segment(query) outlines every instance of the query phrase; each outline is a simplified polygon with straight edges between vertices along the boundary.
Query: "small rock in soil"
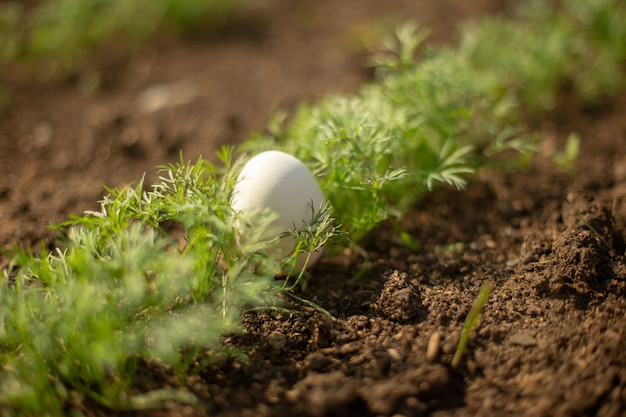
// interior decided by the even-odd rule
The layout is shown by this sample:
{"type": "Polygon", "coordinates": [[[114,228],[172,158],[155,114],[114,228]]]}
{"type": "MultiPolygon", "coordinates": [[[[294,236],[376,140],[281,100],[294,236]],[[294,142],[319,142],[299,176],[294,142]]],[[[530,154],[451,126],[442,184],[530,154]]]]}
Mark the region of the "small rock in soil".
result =
{"type": "Polygon", "coordinates": [[[268,340],[269,345],[274,349],[279,350],[283,349],[285,346],[287,342],[287,337],[284,333],[278,332],[274,332],[269,335],[268,340]]]}
{"type": "Polygon", "coordinates": [[[427,346],[426,359],[431,362],[435,360],[439,354],[441,346],[441,334],[435,331],[430,337],[427,346]]]}
{"type": "Polygon", "coordinates": [[[516,333],[509,338],[509,343],[519,346],[526,347],[533,347],[537,345],[537,340],[533,337],[525,333],[516,333]]]}
{"type": "Polygon", "coordinates": [[[318,352],[314,352],[307,356],[305,362],[309,368],[313,371],[320,372],[326,370],[333,363],[332,359],[327,356],[323,354],[318,352]]]}
{"type": "Polygon", "coordinates": [[[287,399],[294,404],[295,408],[298,412],[313,416],[332,416],[351,415],[351,412],[363,408],[362,402],[357,393],[358,383],[353,379],[349,378],[339,371],[323,374],[313,374],[306,377],[295,384],[292,390],[288,391],[286,395],[287,399]]]}

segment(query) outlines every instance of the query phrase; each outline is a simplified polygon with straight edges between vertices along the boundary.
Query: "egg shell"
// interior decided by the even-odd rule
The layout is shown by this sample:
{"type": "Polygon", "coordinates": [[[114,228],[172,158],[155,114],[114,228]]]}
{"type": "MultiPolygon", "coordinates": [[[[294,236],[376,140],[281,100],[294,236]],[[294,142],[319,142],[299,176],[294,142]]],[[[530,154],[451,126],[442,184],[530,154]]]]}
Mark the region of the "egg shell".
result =
{"type": "MultiPolygon", "coordinates": [[[[310,224],[314,218],[311,204],[316,216],[325,203],[323,193],[316,179],[308,167],[295,157],[286,153],[278,151],[266,151],[255,156],[246,163],[238,177],[232,194],[231,203],[234,210],[240,213],[253,213],[260,210],[269,209],[278,214],[278,218],[273,222],[270,228],[279,235],[291,229],[299,230],[303,229],[303,223],[310,224]]],[[[293,238],[282,238],[280,244],[280,256],[286,256],[296,247],[293,238]]],[[[312,266],[321,255],[321,249],[311,254],[308,266],[312,266]]],[[[307,254],[301,254],[298,260],[298,268],[303,266],[307,254]]]]}

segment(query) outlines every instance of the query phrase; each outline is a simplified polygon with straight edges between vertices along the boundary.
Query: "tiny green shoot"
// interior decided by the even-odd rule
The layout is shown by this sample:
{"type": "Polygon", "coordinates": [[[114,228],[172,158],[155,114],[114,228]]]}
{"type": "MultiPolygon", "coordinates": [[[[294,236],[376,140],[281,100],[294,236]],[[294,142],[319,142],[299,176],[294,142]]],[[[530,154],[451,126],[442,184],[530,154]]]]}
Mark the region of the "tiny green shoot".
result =
{"type": "Polygon", "coordinates": [[[571,173],[574,167],[576,161],[579,154],[580,147],[580,143],[581,139],[579,134],[573,131],[568,137],[565,144],[563,150],[558,150],[554,153],[552,157],[555,164],[561,168],[564,172],[571,173]]]}
{"type": "Polygon", "coordinates": [[[465,320],[460,339],[451,364],[452,368],[457,368],[459,365],[466,348],[471,333],[475,330],[479,323],[483,310],[491,295],[493,288],[492,284],[486,282],[481,288],[465,320]]]}
{"type": "Polygon", "coordinates": [[[284,261],[287,270],[296,273],[295,279],[291,282],[291,275],[286,278],[284,282],[282,288],[288,292],[292,292],[297,286],[304,284],[303,279],[309,265],[312,254],[322,250],[329,245],[344,244],[348,242],[346,235],[341,229],[341,225],[337,224],[331,214],[333,209],[328,201],[323,206],[316,210],[311,203],[310,205],[312,221],[308,222],[303,221],[301,227],[294,227],[283,234],[280,238],[291,237],[296,243],[294,250],[284,261]],[[298,268],[297,265],[298,259],[304,254],[306,254],[305,260],[303,266],[298,268]]]}
{"type": "Polygon", "coordinates": [[[414,22],[406,22],[396,28],[394,35],[388,37],[383,40],[379,48],[375,50],[370,59],[370,65],[374,67],[378,76],[382,77],[390,73],[399,72],[412,68],[415,62],[417,53],[424,42],[430,35],[429,30],[419,26],[414,22]]]}

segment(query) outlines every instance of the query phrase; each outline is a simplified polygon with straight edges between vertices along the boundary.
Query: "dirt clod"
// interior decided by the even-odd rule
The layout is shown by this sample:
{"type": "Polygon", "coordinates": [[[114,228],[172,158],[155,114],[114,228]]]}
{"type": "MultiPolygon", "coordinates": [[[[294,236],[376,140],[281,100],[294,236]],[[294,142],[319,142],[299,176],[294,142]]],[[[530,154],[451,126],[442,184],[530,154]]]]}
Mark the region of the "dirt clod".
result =
{"type": "Polygon", "coordinates": [[[331,358],[318,352],[314,352],[307,356],[305,363],[307,364],[308,368],[314,371],[319,371],[317,372],[323,371],[329,367],[333,362],[331,358]]]}
{"type": "Polygon", "coordinates": [[[590,195],[574,192],[568,194],[566,199],[563,204],[562,209],[563,223],[569,228],[585,228],[594,231],[601,239],[610,239],[612,232],[612,217],[609,209],[600,203],[590,195]]]}
{"type": "Polygon", "coordinates": [[[534,232],[526,236],[521,246],[520,255],[520,262],[527,263],[536,262],[540,261],[552,252],[552,240],[550,237],[534,232]]]}
{"type": "Polygon", "coordinates": [[[373,307],[380,316],[392,321],[403,323],[421,318],[425,315],[419,291],[415,286],[408,282],[408,274],[395,270],[387,277],[379,296],[373,307]]]}
{"type": "Polygon", "coordinates": [[[573,286],[579,291],[585,291],[589,285],[607,278],[600,273],[603,272],[603,267],[607,262],[607,251],[599,237],[593,232],[589,230],[571,229],[566,229],[554,242],[554,249],[556,257],[556,265],[558,269],[558,275],[557,279],[562,279],[565,283],[573,286]]]}
{"type": "Polygon", "coordinates": [[[341,371],[338,371],[326,374],[314,374],[306,377],[297,383],[292,390],[287,393],[288,400],[294,404],[294,409],[303,414],[309,416],[346,416],[360,408],[361,400],[357,394],[357,389],[358,385],[356,381],[346,376],[341,371]]]}

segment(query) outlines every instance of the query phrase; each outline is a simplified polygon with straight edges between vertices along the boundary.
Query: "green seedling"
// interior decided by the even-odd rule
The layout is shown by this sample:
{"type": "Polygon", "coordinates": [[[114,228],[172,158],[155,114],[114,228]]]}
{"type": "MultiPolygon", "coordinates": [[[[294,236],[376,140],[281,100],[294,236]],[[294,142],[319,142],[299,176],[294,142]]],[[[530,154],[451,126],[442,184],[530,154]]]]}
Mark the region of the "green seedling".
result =
{"type": "Polygon", "coordinates": [[[491,295],[493,288],[491,284],[487,283],[482,286],[473,305],[468,314],[465,321],[457,349],[456,350],[451,364],[452,368],[457,368],[459,365],[466,348],[471,333],[475,330],[479,323],[483,310],[491,295]]]}
{"type": "Polygon", "coordinates": [[[581,137],[576,133],[571,133],[568,137],[563,150],[559,150],[554,153],[553,158],[554,162],[564,171],[571,174],[579,154],[581,137]]]}
{"type": "Polygon", "coordinates": [[[331,215],[332,211],[330,204],[327,201],[320,210],[316,210],[311,206],[312,222],[305,222],[298,228],[294,227],[284,234],[283,237],[290,237],[296,242],[294,250],[285,260],[287,270],[296,272],[296,278],[292,281],[289,275],[283,285],[283,289],[290,293],[299,285],[303,284],[303,279],[309,266],[312,261],[312,257],[321,252],[325,248],[329,249],[333,246],[349,243],[349,239],[331,215]],[[297,265],[303,257],[302,265],[297,265]]]}
{"type": "Polygon", "coordinates": [[[383,76],[390,73],[399,72],[413,67],[416,59],[416,55],[423,43],[429,37],[429,32],[427,29],[420,27],[414,22],[408,22],[398,26],[393,36],[388,37],[382,41],[381,45],[371,56],[370,63],[375,69],[379,76],[383,76]]]}
{"type": "MultiPolygon", "coordinates": [[[[0,387],[0,407],[14,407],[26,413],[37,414],[44,411],[59,415],[68,396],[81,395],[112,409],[130,409],[144,404],[148,400],[168,397],[166,392],[145,393],[138,397],[127,395],[140,358],[156,361],[184,374],[203,349],[219,349],[219,337],[238,330],[241,309],[279,305],[278,295],[290,292],[303,278],[302,270],[293,284],[278,285],[274,279],[275,272],[293,259],[273,259],[261,238],[273,220],[271,213],[255,219],[255,228],[245,228],[240,221],[235,229],[234,220],[242,218],[231,209],[229,198],[241,163],[231,163],[229,149],[220,154],[226,162],[224,171],[202,160],[194,164],[184,162],[164,168],[161,180],[146,192],[142,185],[110,190],[102,202],[100,211],[87,213],[58,226],[67,234],[62,249],[36,256],[19,250],[14,256],[15,275],[6,271],[0,286],[0,299],[5,307],[0,313],[0,358],[3,364],[0,387]]],[[[292,257],[328,243],[336,229],[325,207],[320,222],[293,233],[297,248],[292,257]]]]}

